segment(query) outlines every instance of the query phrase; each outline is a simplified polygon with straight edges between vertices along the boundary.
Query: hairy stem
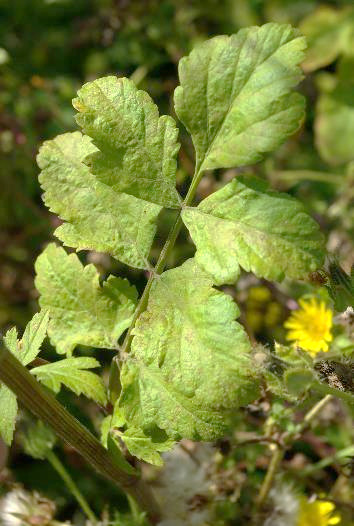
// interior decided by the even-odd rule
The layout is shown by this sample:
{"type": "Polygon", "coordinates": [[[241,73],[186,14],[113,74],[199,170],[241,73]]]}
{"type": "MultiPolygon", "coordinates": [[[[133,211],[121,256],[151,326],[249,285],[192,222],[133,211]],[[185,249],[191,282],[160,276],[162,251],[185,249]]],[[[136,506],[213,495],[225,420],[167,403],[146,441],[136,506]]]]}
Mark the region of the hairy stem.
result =
{"type": "MultiPolygon", "coordinates": [[[[274,479],[278,469],[284,457],[285,449],[281,448],[277,445],[272,445],[273,452],[266,475],[263,481],[260,491],[256,500],[257,507],[260,508],[266,500],[273,484],[274,479]]],[[[328,402],[333,399],[332,395],[326,395],[311,408],[309,412],[305,415],[302,423],[295,433],[288,436],[286,443],[286,445],[290,444],[295,435],[303,432],[328,402]]]]}
{"type": "Polygon", "coordinates": [[[63,480],[71,494],[72,494],[77,501],[83,511],[92,524],[97,524],[97,519],[85,498],[82,494],[63,464],[54,452],[50,451],[46,456],[47,459],[55,470],[63,480]]]}
{"type": "Polygon", "coordinates": [[[41,386],[24,366],[4,347],[0,347],[0,380],[12,390],[23,406],[52,428],[58,437],[75,449],[97,472],[109,479],[124,491],[133,497],[141,509],[146,512],[152,524],[156,524],[160,516],[159,508],[149,487],[137,476],[128,474],[117,465],[108,452],[94,436],[59,403],[50,391],[41,386]]]}

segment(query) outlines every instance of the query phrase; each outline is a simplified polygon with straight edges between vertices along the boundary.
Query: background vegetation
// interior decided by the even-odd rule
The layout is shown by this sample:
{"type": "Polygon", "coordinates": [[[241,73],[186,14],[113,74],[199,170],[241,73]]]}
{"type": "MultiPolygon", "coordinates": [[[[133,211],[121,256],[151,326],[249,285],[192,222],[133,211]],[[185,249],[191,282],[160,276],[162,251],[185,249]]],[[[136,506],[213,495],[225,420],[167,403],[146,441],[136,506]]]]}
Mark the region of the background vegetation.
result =
{"type": "MultiPolygon", "coordinates": [[[[300,27],[308,38],[309,52],[304,68],[307,75],[300,88],[307,98],[307,118],[301,130],[272,156],[247,170],[271,181],[274,188],[287,191],[301,200],[311,215],[317,219],[326,235],[328,249],[348,274],[353,261],[354,207],[354,8],[351,0],[322,2],[307,0],[0,0],[0,326],[2,332],[15,324],[21,331],[37,309],[33,263],[43,248],[50,240],[58,220],[42,205],[35,154],[43,140],[76,128],[71,100],[84,82],[108,74],[130,77],[157,102],[162,113],[173,113],[172,94],[177,84],[177,62],[197,43],[213,35],[236,32],[240,27],[268,22],[287,22],[300,27]]],[[[260,444],[235,449],[234,442],[243,433],[247,439],[266,421],[274,421],[281,430],[288,432],[306,408],[306,399],[288,408],[265,393],[259,402],[237,417],[235,435],[205,452],[187,444],[196,457],[206,455],[215,459],[210,477],[215,498],[220,505],[218,516],[228,524],[239,524],[248,517],[252,506],[252,498],[267,465],[267,450],[260,444]]],[[[351,467],[348,458],[341,462],[339,452],[352,447],[351,421],[346,408],[336,402],[329,406],[314,429],[306,433],[285,456],[284,465],[287,472],[298,476],[296,491],[300,494],[330,494],[342,516],[343,524],[351,525],[353,490],[350,486],[351,467]]],[[[271,345],[274,340],[284,343],[284,323],[299,296],[309,293],[328,300],[328,293],[319,276],[314,276],[312,283],[286,283],[276,286],[245,274],[236,287],[228,287],[228,292],[236,298],[243,311],[242,321],[253,341],[271,345]]],[[[41,524],[51,524],[52,516],[78,524],[83,523],[83,514],[51,465],[24,454],[20,432],[10,453],[0,445],[0,491],[5,494],[16,485],[22,485],[29,492],[36,491],[57,504],[55,513],[51,503],[33,496],[34,506],[42,505],[48,513],[41,524]]],[[[128,504],[109,484],[96,477],[74,452],[62,446],[58,453],[97,514],[108,520],[113,509],[126,510],[128,504]]],[[[97,253],[88,253],[85,259],[95,263],[103,274],[111,272],[126,276],[141,290],[147,277],[97,253]]],[[[181,193],[193,171],[193,151],[189,140],[181,126],[178,182],[181,193]]],[[[90,427],[100,416],[88,402],[77,402],[66,393],[60,396],[70,410],[90,427]]],[[[200,186],[198,199],[202,199],[235,175],[234,169],[207,174],[200,186]]],[[[172,256],[171,266],[193,254],[193,244],[182,235],[172,256]]],[[[348,346],[354,321],[345,319],[338,333],[337,350],[348,346]]],[[[352,387],[350,354],[345,355],[346,381],[352,387]]],[[[192,510],[202,509],[205,504],[202,496],[189,504],[192,510]]],[[[168,213],[161,219],[162,230],[168,231],[172,218],[168,213]]],[[[284,500],[294,491],[285,485],[282,489],[284,500]]],[[[338,313],[350,303],[345,301],[335,309],[338,313]]],[[[156,256],[164,235],[156,243],[156,256]]],[[[23,415],[21,425],[26,426],[27,415],[23,415]]],[[[146,476],[155,477],[153,471],[146,476]]]]}

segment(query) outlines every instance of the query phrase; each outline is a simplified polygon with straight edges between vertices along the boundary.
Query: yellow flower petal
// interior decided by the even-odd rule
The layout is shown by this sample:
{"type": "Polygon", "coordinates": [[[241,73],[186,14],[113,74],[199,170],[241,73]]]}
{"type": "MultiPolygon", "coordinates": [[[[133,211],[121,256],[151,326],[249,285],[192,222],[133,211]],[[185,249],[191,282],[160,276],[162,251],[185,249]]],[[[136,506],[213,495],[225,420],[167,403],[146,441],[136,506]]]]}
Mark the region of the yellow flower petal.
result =
{"type": "Polygon", "coordinates": [[[341,518],[338,513],[334,514],[335,506],[332,502],[326,501],[318,501],[310,502],[303,497],[300,500],[300,507],[298,519],[296,526],[330,526],[340,524],[341,518]]]}
{"type": "Polygon", "coordinates": [[[333,315],[332,311],[328,309],[324,301],[319,301],[314,297],[307,299],[303,298],[299,300],[300,308],[292,313],[283,325],[288,331],[286,337],[288,341],[292,341],[298,346],[307,351],[310,355],[315,355],[319,352],[326,352],[330,349],[328,344],[333,338],[332,333],[333,315]]]}

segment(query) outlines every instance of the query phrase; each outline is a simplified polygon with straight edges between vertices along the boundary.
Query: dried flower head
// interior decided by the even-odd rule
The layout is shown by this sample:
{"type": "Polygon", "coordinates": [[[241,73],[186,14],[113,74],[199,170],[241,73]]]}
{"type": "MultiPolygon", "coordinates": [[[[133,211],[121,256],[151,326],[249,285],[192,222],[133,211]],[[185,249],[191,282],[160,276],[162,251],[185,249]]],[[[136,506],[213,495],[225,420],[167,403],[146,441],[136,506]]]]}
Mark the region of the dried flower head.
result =
{"type": "Polygon", "coordinates": [[[55,511],[55,506],[53,502],[40,496],[37,492],[31,493],[27,492],[22,489],[17,488],[7,493],[0,501],[0,523],[4,526],[22,526],[25,524],[31,526],[49,526],[52,522],[55,511]]]}

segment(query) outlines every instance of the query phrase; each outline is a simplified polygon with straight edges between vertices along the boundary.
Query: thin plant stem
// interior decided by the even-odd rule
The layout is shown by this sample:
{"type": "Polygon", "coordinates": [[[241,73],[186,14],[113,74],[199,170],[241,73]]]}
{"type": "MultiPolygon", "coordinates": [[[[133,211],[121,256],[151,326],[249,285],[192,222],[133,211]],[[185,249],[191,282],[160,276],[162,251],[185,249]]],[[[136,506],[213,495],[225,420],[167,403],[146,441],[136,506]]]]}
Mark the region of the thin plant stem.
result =
{"type": "Polygon", "coordinates": [[[277,471],[282,461],[284,456],[285,450],[280,448],[276,445],[272,445],[273,453],[269,464],[268,469],[256,501],[258,508],[260,508],[268,496],[270,490],[273,484],[274,479],[277,471]]]}
{"type": "Polygon", "coordinates": [[[63,464],[58,457],[52,450],[45,456],[55,470],[63,480],[71,494],[72,494],[89,520],[95,525],[98,521],[94,513],[91,509],[88,503],[83,495],[70,475],[63,464]]]}
{"type": "Polygon", "coordinates": [[[327,394],[312,407],[310,411],[306,414],[300,427],[300,432],[303,432],[314,419],[317,416],[327,403],[333,399],[333,397],[331,394],[327,394]]]}
{"type": "Polygon", "coordinates": [[[303,476],[307,476],[312,473],[316,471],[321,470],[334,463],[343,459],[349,459],[354,457],[354,446],[348,446],[332,455],[324,458],[316,463],[308,466],[303,469],[301,475],[303,476]]]}
{"type": "Polygon", "coordinates": [[[291,170],[283,171],[279,170],[271,173],[271,175],[275,180],[288,181],[293,183],[301,180],[305,180],[328,183],[338,185],[342,184],[345,177],[343,174],[339,174],[327,172],[323,172],[310,170],[291,170]]]}
{"type": "MultiPolygon", "coordinates": [[[[285,449],[280,448],[278,445],[274,444],[271,447],[273,452],[266,475],[264,479],[259,493],[256,502],[258,509],[262,507],[263,504],[266,500],[273,484],[274,479],[278,469],[284,457],[285,449]]],[[[305,416],[302,423],[295,433],[288,436],[287,438],[286,445],[290,444],[294,436],[304,431],[310,424],[328,402],[334,397],[327,394],[311,408],[309,412],[305,416]]]]}

